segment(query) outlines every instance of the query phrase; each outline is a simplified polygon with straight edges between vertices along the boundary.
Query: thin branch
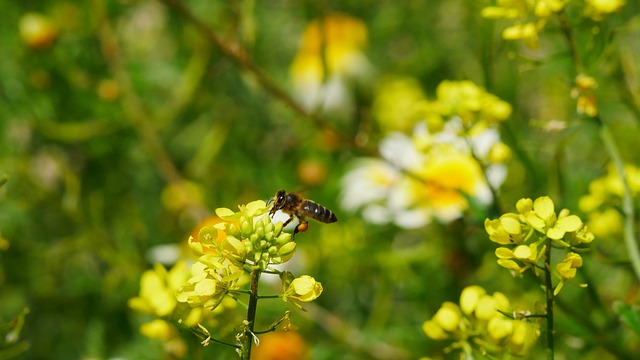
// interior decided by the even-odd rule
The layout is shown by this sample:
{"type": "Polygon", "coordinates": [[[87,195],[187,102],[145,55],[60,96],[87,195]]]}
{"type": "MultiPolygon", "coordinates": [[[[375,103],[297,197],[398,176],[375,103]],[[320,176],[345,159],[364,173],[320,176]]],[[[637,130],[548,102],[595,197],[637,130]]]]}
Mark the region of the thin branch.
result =
{"type": "Polygon", "coordinates": [[[297,114],[312,121],[317,127],[323,130],[335,133],[344,141],[357,147],[357,143],[350,137],[343,134],[318,115],[305,109],[296,101],[281,87],[257,66],[250,57],[240,43],[230,43],[225,41],[215,33],[201,20],[197,17],[179,0],[158,0],[175,10],[203,36],[218,48],[224,56],[233,62],[239,67],[253,75],[258,84],[269,93],[293,110],[297,114]]]}
{"type": "Polygon", "coordinates": [[[546,313],[547,335],[547,360],[554,360],[554,292],[551,275],[552,270],[551,267],[551,239],[548,238],[546,242],[545,257],[545,281],[546,303],[546,313]]]}
{"type": "Polygon", "coordinates": [[[189,202],[189,206],[195,214],[204,214],[208,212],[198,201],[191,196],[189,191],[184,186],[185,182],[181,174],[164,148],[162,142],[153,125],[154,119],[134,89],[132,81],[122,58],[119,42],[107,15],[102,1],[92,1],[92,7],[98,20],[98,28],[97,32],[104,57],[122,92],[121,101],[122,110],[125,116],[133,126],[137,133],[143,146],[150,156],[162,177],[182,192],[183,198],[189,202]]]}

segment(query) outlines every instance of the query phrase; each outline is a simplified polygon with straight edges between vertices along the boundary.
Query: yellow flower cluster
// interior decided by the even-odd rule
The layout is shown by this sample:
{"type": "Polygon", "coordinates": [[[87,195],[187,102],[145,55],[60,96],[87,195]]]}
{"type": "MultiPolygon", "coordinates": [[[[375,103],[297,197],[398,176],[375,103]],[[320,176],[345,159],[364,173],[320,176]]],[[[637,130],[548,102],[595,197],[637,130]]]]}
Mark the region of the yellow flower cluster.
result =
{"type": "Polygon", "coordinates": [[[597,116],[598,112],[595,91],[598,84],[594,78],[580,73],[575,80],[575,85],[572,91],[572,96],[577,99],[577,112],[591,117],[597,116]]]}
{"type": "Polygon", "coordinates": [[[606,16],[616,12],[620,10],[625,4],[625,0],[586,0],[587,5],[584,12],[586,16],[590,17],[592,19],[598,21],[603,20],[606,16]]]}
{"type": "Polygon", "coordinates": [[[481,13],[482,16],[489,19],[504,19],[513,23],[502,31],[502,37],[506,40],[522,40],[526,46],[533,48],[537,48],[539,44],[538,35],[545,27],[550,17],[558,13],[563,12],[570,3],[575,3],[577,6],[582,7],[582,13],[586,16],[596,21],[603,20],[605,16],[611,14],[620,10],[624,4],[624,0],[589,0],[583,1],[561,0],[497,0],[495,6],[490,6],[483,9],[481,13]]]}
{"type": "MultiPolygon", "coordinates": [[[[587,223],[592,232],[599,237],[609,237],[617,235],[622,232],[622,216],[618,209],[620,208],[624,190],[624,185],[615,167],[612,164],[605,175],[592,181],[589,186],[589,193],[581,197],[579,201],[579,208],[582,212],[587,213],[587,223]]],[[[624,169],[630,191],[633,196],[637,195],[640,190],[640,168],[632,165],[625,165],[624,169]]]]}
{"type": "Polygon", "coordinates": [[[483,9],[481,15],[486,18],[493,19],[506,19],[514,22],[514,24],[504,29],[502,33],[502,37],[507,40],[521,40],[530,48],[538,48],[538,33],[543,30],[549,17],[554,14],[559,12],[564,9],[569,0],[497,0],[496,6],[490,6],[483,9]]]}
{"type": "Polygon", "coordinates": [[[431,132],[438,132],[444,127],[444,123],[454,117],[461,119],[464,131],[470,134],[475,134],[483,130],[509,118],[512,111],[511,105],[492,94],[470,81],[442,81],[436,89],[436,99],[428,100],[417,82],[410,78],[394,78],[384,80],[379,87],[373,106],[373,113],[381,128],[385,131],[410,131],[418,121],[426,121],[431,132]]]}
{"type": "Polygon", "coordinates": [[[506,176],[506,168],[503,164],[510,159],[510,148],[501,142],[496,124],[510,117],[512,109],[510,105],[469,81],[444,81],[437,86],[435,100],[427,100],[417,81],[410,78],[396,78],[383,81],[374,100],[373,114],[383,132],[389,133],[380,141],[379,149],[382,159],[360,159],[345,176],[342,203],[344,209],[354,211],[362,208],[364,219],[374,223],[392,222],[404,228],[418,228],[427,224],[434,218],[443,222],[449,222],[460,217],[468,207],[470,197],[482,204],[488,204],[493,200],[490,187],[499,188],[506,176]]]}
{"type": "Polygon", "coordinates": [[[199,256],[198,261],[191,267],[191,278],[177,290],[177,299],[181,302],[187,302],[192,306],[196,306],[214,309],[220,304],[230,290],[238,289],[246,273],[245,266],[265,270],[269,265],[283,263],[292,257],[297,245],[292,241],[291,234],[282,232],[282,223],[273,224],[266,214],[268,207],[264,201],[259,200],[250,203],[245,206],[239,206],[240,212],[235,212],[226,208],[218,208],[215,213],[224,221],[215,225],[201,228],[197,241],[190,237],[189,244],[192,250],[199,256]]]}
{"type": "Polygon", "coordinates": [[[540,335],[536,325],[527,321],[513,318],[504,314],[513,312],[508,298],[499,291],[490,296],[483,287],[475,285],[466,288],[462,291],[459,305],[451,302],[445,302],[431,319],[423,323],[422,329],[428,337],[435,340],[453,340],[452,348],[459,348],[468,356],[472,356],[471,352],[475,349],[485,354],[489,354],[496,357],[512,355],[525,356],[540,335]]]}
{"type": "Polygon", "coordinates": [[[145,271],[140,280],[140,291],[139,296],[130,299],[128,303],[129,307],[138,312],[152,315],[153,319],[144,323],[140,327],[140,332],[148,338],[162,340],[166,351],[174,357],[180,358],[185,355],[187,347],[179,335],[179,331],[174,324],[177,319],[181,318],[183,323],[188,326],[193,326],[205,320],[212,321],[211,312],[203,312],[203,308],[194,308],[188,307],[180,308],[175,296],[176,291],[189,276],[187,268],[184,262],[180,261],[167,271],[162,265],[156,264],[153,269],[145,271]]]}
{"type": "MultiPolygon", "coordinates": [[[[569,214],[569,210],[565,209],[556,214],[553,201],[548,197],[544,196],[533,201],[527,198],[519,200],[516,205],[518,213],[508,213],[503,215],[498,219],[485,219],[485,229],[492,241],[505,246],[499,248],[495,251],[499,265],[511,270],[518,276],[531,267],[535,271],[539,261],[544,254],[549,240],[554,248],[559,248],[578,251],[582,250],[584,245],[591,243],[595,239],[593,235],[578,216],[569,214]]],[[[559,292],[565,282],[573,278],[576,273],[576,269],[582,266],[582,259],[580,255],[572,251],[568,251],[564,258],[556,266],[554,274],[560,281],[555,290],[555,295],[559,292]]]]}

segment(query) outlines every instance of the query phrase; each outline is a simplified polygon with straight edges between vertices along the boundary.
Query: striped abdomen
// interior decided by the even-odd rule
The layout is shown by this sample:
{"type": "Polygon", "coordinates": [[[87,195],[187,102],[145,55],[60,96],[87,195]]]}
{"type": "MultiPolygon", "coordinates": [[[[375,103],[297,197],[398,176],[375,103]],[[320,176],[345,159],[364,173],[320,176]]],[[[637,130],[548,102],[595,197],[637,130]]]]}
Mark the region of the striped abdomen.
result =
{"type": "Polygon", "coordinates": [[[330,210],[323,206],[318,204],[313,201],[309,200],[304,200],[301,209],[303,214],[302,215],[310,217],[320,222],[325,223],[332,223],[337,221],[336,215],[330,210]]]}

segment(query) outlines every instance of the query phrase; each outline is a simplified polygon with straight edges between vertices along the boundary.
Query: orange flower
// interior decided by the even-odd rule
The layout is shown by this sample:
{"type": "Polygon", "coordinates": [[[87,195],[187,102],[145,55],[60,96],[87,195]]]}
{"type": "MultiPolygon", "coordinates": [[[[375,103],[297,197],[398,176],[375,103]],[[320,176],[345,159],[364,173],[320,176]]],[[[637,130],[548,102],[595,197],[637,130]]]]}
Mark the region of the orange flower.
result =
{"type": "Polygon", "coordinates": [[[272,332],[260,336],[260,341],[259,346],[255,347],[252,353],[252,360],[301,360],[308,359],[308,348],[301,335],[295,332],[272,332]]]}

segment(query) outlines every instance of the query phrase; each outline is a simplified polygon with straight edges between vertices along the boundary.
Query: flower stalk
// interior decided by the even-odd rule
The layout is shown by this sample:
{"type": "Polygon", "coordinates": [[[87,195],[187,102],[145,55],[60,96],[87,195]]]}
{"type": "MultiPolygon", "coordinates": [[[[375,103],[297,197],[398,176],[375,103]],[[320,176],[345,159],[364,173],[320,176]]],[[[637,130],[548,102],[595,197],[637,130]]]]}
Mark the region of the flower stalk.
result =
{"type": "Polygon", "coordinates": [[[547,340],[546,358],[550,360],[554,359],[554,291],[552,283],[551,255],[552,242],[550,238],[547,238],[545,242],[546,244],[544,265],[545,279],[546,305],[546,310],[547,340]]]}
{"type": "Polygon", "coordinates": [[[246,319],[247,323],[242,340],[242,360],[250,360],[251,356],[252,342],[254,334],[254,329],[258,298],[258,285],[261,273],[260,268],[252,270],[250,278],[250,286],[249,301],[246,319]]]}

